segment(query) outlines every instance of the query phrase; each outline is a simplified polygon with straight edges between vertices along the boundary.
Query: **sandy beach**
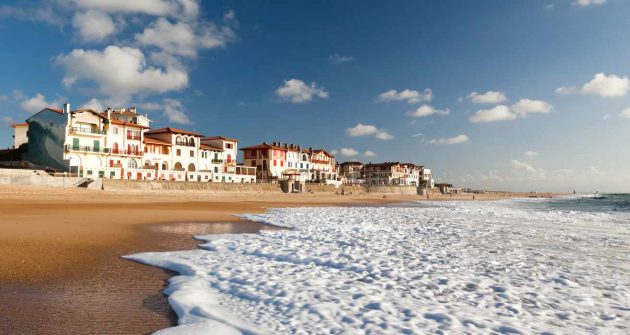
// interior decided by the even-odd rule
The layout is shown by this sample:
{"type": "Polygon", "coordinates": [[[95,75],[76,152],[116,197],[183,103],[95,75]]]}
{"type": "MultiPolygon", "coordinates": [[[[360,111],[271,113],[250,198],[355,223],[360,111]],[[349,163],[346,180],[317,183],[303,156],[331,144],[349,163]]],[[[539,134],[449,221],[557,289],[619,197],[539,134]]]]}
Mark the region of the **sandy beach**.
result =
{"type": "MultiPolygon", "coordinates": [[[[147,333],[170,326],[177,321],[161,291],[171,274],[162,270],[121,259],[120,256],[146,251],[182,250],[195,248],[198,242],[192,239],[192,234],[235,233],[252,233],[269,228],[257,223],[244,221],[232,215],[240,213],[260,213],[271,207],[366,205],[422,200],[427,197],[411,196],[309,194],[208,194],[197,192],[122,192],[7,186],[0,186],[0,263],[0,320],[9,334],[78,333],[138,334],[147,333]]],[[[497,199],[527,194],[499,194],[475,195],[477,200],[497,199]]],[[[443,199],[448,200],[471,199],[471,195],[453,196],[432,195],[430,200],[443,199]]]]}

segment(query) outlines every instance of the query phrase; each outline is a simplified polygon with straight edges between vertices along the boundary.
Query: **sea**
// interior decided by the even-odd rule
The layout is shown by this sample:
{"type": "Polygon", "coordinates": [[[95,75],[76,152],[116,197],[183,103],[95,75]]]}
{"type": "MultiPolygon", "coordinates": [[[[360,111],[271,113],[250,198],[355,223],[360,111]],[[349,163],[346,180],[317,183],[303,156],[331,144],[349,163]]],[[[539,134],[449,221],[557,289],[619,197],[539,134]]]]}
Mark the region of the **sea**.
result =
{"type": "Polygon", "coordinates": [[[534,198],[493,201],[469,201],[421,202],[390,206],[270,209],[267,213],[240,215],[245,219],[287,228],[253,234],[231,234],[196,236],[200,241],[199,249],[173,252],[150,252],[126,256],[131,260],[165,268],[180,273],[170,280],[165,292],[180,321],[177,326],[162,330],[156,334],[460,334],[630,334],[630,194],[580,194],[554,198],[534,198]]]}

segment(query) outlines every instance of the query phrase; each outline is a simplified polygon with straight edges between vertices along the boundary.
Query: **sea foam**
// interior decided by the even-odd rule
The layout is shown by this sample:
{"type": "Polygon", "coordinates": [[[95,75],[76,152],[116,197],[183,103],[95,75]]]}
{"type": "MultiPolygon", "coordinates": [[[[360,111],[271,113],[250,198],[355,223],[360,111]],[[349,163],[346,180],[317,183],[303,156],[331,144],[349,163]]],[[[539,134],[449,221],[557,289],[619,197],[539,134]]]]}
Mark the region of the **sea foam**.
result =
{"type": "Polygon", "coordinates": [[[500,202],[462,202],[432,203],[428,206],[273,209],[264,214],[242,215],[247,219],[290,228],[286,230],[264,231],[259,234],[197,236],[203,243],[200,250],[135,254],[127,258],[179,272],[169,283],[166,293],[179,319],[179,326],[163,330],[159,334],[346,334],[503,333],[579,333],[628,334],[630,328],[630,220],[624,215],[520,208],[513,201],[500,202]]]}

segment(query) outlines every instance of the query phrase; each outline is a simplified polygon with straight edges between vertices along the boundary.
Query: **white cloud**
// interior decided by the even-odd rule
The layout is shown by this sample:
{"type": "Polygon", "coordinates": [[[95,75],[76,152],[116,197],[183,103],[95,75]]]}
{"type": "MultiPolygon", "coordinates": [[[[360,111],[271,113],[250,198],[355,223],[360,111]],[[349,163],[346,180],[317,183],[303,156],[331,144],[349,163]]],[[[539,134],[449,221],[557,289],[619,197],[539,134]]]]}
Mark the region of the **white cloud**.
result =
{"type": "Polygon", "coordinates": [[[285,101],[289,101],[293,103],[303,103],[311,101],[315,97],[324,99],[328,98],[329,94],[324,88],[318,87],[314,81],[310,85],[306,85],[304,81],[296,79],[285,80],[283,86],[279,87],[275,92],[276,96],[285,101]]]}
{"type": "Polygon", "coordinates": [[[524,155],[528,157],[532,157],[539,156],[539,153],[535,151],[529,150],[524,153],[524,155]]]}
{"type": "Polygon", "coordinates": [[[541,168],[536,168],[529,164],[516,160],[511,160],[510,163],[513,173],[520,176],[523,176],[529,179],[545,179],[546,175],[545,170],[541,168]]]}
{"type": "Polygon", "coordinates": [[[99,11],[88,10],[88,11],[75,13],[72,20],[72,25],[78,31],[80,38],[84,41],[92,41],[96,42],[104,40],[107,37],[111,35],[116,31],[116,27],[110,15],[99,11]]]}
{"type": "Polygon", "coordinates": [[[12,117],[8,116],[4,116],[0,118],[0,123],[7,124],[11,124],[15,123],[15,121],[12,117]]]}
{"type": "Polygon", "coordinates": [[[513,104],[510,108],[512,111],[520,116],[525,117],[530,113],[550,113],[554,111],[554,109],[552,105],[544,101],[539,100],[525,99],[520,99],[519,101],[513,104]]]}
{"type": "Polygon", "coordinates": [[[337,155],[339,152],[339,150],[335,149],[334,149],[329,152],[333,155],[337,155]]]}
{"type": "Polygon", "coordinates": [[[620,117],[630,119],[630,108],[627,108],[623,110],[619,115],[620,117]]]}
{"type": "Polygon", "coordinates": [[[52,101],[48,101],[44,95],[38,92],[34,97],[28,98],[25,97],[23,101],[20,104],[21,109],[30,113],[36,113],[42,110],[43,108],[48,107],[58,108],[62,103],[59,98],[52,101]]]}
{"type": "Polygon", "coordinates": [[[198,15],[199,9],[199,3],[195,0],[144,0],[140,1],[118,0],[69,0],[78,8],[97,10],[108,13],[133,14],[141,14],[157,16],[169,16],[176,17],[182,15],[189,17],[198,15]]]}
{"type": "Polygon", "coordinates": [[[141,103],[137,106],[142,110],[149,110],[153,111],[157,110],[162,109],[162,105],[158,103],[152,102],[143,102],[145,103],[141,103]]]}
{"type": "Polygon", "coordinates": [[[513,120],[518,116],[510,110],[508,106],[503,105],[499,105],[490,109],[477,111],[476,113],[469,117],[470,122],[476,123],[483,122],[493,122],[513,120]]]}
{"type": "Polygon", "coordinates": [[[163,114],[169,122],[181,124],[190,124],[192,123],[186,113],[186,109],[180,101],[173,99],[168,98],[163,100],[163,114]]]}
{"type": "Polygon", "coordinates": [[[104,106],[103,105],[98,99],[94,98],[84,104],[79,107],[79,109],[91,109],[95,111],[102,111],[104,110],[104,106]]]}
{"type": "Polygon", "coordinates": [[[630,81],[627,76],[621,77],[614,75],[607,75],[603,73],[596,73],[592,80],[584,84],[581,88],[576,86],[560,87],[555,90],[557,94],[575,94],[577,93],[597,95],[603,97],[614,97],[625,96],[630,90],[630,81]]]}
{"type": "Polygon", "coordinates": [[[352,148],[341,148],[340,151],[341,156],[350,157],[358,156],[359,154],[360,153],[356,150],[352,148]]]}
{"type": "Polygon", "coordinates": [[[416,90],[412,90],[406,89],[402,91],[398,92],[397,90],[392,89],[382,93],[377,97],[376,102],[402,101],[406,101],[410,104],[414,104],[422,102],[427,102],[432,100],[433,94],[431,89],[428,88],[421,92],[416,90]]]}
{"type": "Polygon", "coordinates": [[[507,101],[507,97],[503,92],[495,91],[489,91],[483,94],[475,92],[470,93],[467,97],[471,102],[479,104],[496,104],[501,103],[507,101]]]}
{"type": "Polygon", "coordinates": [[[461,134],[454,137],[448,138],[432,139],[425,142],[428,144],[437,144],[452,145],[465,143],[469,142],[469,139],[467,135],[461,134]]]}
{"type": "Polygon", "coordinates": [[[63,82],[66,86],[71,87],[79,81],[91,81],[96,85],[100,93],[119,103],[127,102],[131,96],[140,94],[161,93],[185,88],[188,84],[188,74],[185,70],[174,67],[159,68],[148,65],[142,51],[136,48],[112,46],[108,46],[104,51],[76,49],[66,55],[61,55],[56,58],[56,62],[65,72],[63,82]]]}
{"type": "Polygon", "coordinates": [[[376,155],[375,151],[367,150],[364,152],[364,156],[367,157],[375,157],[376,155]]]}
{"type": "Polygon", "coordinates": [[[345,56],[335,53],[329,57],[331,63],[334,64],[341,64],[353,61],[354,59],[353,57],[349,56],[345,56]]]}
{"type": "Polygon", "coordinates": [[[408,112],[408,115],[414,117],[424,117],[432,115],[447,115],[451,112],[448,108],[443,110],[437,109],[432,106],[425,104],[416,109],[415,111],[408,112]]]}
{"type": "Polygon", "coordinates": [[[411,136],[413,137],[422,137],[425,135],[422,133],[416,133],[411,136]]]}
{"type": "Polygon", "coordinates": [[[601,5],[606,3],[608,1],[606,0],[576,0],[572,3],[577,6],[584,7],[595,5],[601,5]]]}
{"type": "Polygon", "coordinates": [[[350,137],[354,137],[367,136],[374,135],[376,139],[385,140],[389,140],[394,138],[394,136],[388,133],[384,129],[380,129],[373,125],[366,125],[359,123],[356,126],[346,129],[346,134],[350,137]]]}
{"type": "Polygon", "coordinates": [[[225,46],[236,39],[236,34],[230,25],[217,26],[215,23],[208,23],[201,25],[189,22],[177,22],[173,23],[164,18],[159,18],[154,22],[143,30],[143,32],[135,35],[135,39],[140,45],[147,46],[154,46],[160,48],[164,53],[174,55],[194,58],[197,56],[198,50],[220,48],[225,46]]]}
{"type": "Polygon", "coordinates": [[[526,118],[531,113],[550,113],[554,111],[554,107],[550,104],[544,101],[528,99],[521,99],[509,107],[505,105],[499,105],[492,108],[491,109],[479,110],[476,113],[469,117],[470,122],[476,123],[483,122],[490,122],[509,121],[518,118],[526,118]]]}

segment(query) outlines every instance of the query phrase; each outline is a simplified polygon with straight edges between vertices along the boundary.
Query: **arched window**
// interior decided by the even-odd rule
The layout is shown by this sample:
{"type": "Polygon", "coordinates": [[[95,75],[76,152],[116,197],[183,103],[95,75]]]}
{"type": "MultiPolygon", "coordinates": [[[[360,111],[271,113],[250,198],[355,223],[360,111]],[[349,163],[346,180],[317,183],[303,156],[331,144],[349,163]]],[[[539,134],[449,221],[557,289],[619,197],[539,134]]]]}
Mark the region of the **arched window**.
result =
{"type": "Polygon", "coordinates": [[[175,170],[177,170],[182,171],[183,169],[183,167],[181,163],[177,162],[174,166],[175,170]]]}
{"type": "Polygon", "coordinates": [[[180,136],[177,136],[176,139],[176,145],[182,145],[182,141],[180,136]]]}
{"type": "Polygon", "coordinates": [[[152,165],[150,160],[146,160],[144,164],[145,168],[150,168],[151,166],[152,165]]]}
{"type": "Polygon", "coordinates": [[[162,165],[162,170],[168,170],[168,164],[167,162],[163,162],[162,165]]]}
{"type": "Polygon", "coordinates": [[[302,155],[302,161],[307,161],[308,159],[306,154],[302,155]]]}
{"type": "Polygon", "coordinates": [[[189,141],[189,145],[191,146],[195,146],[195,142],[194,138],[190,138],[189,141]]]}
{"type": "Polygon", "coordinates": [[[191,162],[188,166],[188,171],[191,172],[195,172],[195,165],[192,163],[191,162]]]}
{"type": "Polygon", "coordinates": [[[137,164],[136,160],[132,159],[131,158],[128,162],[128,168],[137,168],[137,164]]]}

